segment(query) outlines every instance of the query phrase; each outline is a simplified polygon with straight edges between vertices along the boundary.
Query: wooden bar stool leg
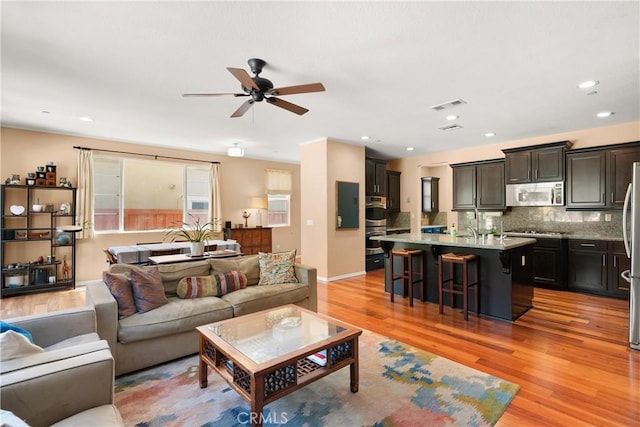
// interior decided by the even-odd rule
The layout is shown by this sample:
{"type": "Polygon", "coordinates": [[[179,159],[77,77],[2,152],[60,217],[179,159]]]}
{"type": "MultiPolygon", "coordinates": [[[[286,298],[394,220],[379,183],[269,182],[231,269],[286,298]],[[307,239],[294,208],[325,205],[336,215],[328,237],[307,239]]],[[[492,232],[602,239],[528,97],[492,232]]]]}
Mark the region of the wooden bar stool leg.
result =
{"type": "Polygon", "coordinates": [[[462,284],[463,290],[463,308],[464,320],[467,321],[468,319],[468,262],[465,261],[463,264],[463,280],[462,284]]]}
{"type": "Polygon", "coordinates": [[[408,263],[408,289],[409,303],[410,307],[413,307],[413,281],[414,283],[413,276],[413,257],[414,256],[410,255],[407,257],[408,263]]]}
{"type": "Polygon", "coordinates": [[[439,310],[439,314],[443,314],[443,274],[442,257],[440,256],[438,260],[438,294],[439,310]]]}
{"type": "Polygon", "coordinates": [[[394,269],[394,265],[395,257],[391,254],[390,260],[391,268],[391,273],[390,294],[390,301],[394,303],[394,290],[395,280],[394,275],[395,277],[394,269]]]}
{"type": "Polygon", "coordinates": [[[479,263],[476,259],[475,266],[475,272],[474,277],[475,281],[474,292],[474,300],[476,316],[479,316],[479,299],[478,295],[479,289],[479,273],[478,271],[479,267],[479,263]]]}

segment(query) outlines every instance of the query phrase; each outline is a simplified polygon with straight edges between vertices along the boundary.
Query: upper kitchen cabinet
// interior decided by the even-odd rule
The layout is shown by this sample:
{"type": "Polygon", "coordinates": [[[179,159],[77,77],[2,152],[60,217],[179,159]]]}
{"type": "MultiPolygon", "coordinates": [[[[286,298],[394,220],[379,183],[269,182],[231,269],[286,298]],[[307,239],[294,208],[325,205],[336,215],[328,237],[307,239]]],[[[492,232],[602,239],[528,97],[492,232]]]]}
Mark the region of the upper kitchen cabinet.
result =
{"type": "Polygon", "coordinates": [[[422,185],[422,212],[438,212],[439,208],[439,177],[421,177],[422,185]]]}
{"type": "Polygon", "coordinates": [[[383,196],[387,196],[387,188],[386,161],[372,158],[365,158],[365,189],[366,195],[383,196]]]}
{"type": "Polygon", "coordinates": [[[453,210],[472,210],[476,208],[483,210],[506,210],[505,193],[505,163],[503,159],[484,161],[451,165],[453,172],[453,210]]]}
{"type": "Polygon", "coordinates": [[[505,154],[505,174],[506,184],[513,184],[539,182],[565,181],[565,155],[566,151],[572,144],[568,141],[561,141],[552,143],[534,146],[515,148],[502,150],[505,154]]]}
{"type": "Polygon", "coordinates": [[[387,212],[392,213],[400,212],[400,204],[401,200],[400,195],[400,177],[401,173],[397,171],[387,171],[387,212]]]}
{"type": "Polygon", "coordinates": [[[623,207],[626,190],[632,179],[631,174],[633,162],[640,162],[640,143],[636,142],[611,146],[577,150],[573,150],[567,153],[567,209],[603,209],[614,208],[619,209],[623,207]]]}

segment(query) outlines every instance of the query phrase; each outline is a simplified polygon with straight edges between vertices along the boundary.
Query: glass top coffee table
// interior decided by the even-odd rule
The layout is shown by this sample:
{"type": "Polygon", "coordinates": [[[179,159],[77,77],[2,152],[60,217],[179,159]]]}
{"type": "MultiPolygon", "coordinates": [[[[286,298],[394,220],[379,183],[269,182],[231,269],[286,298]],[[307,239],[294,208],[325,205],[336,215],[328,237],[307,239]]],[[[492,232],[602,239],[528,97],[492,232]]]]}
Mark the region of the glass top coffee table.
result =
{"type": "Polygon", "coordinates": [[[200,336],[199,379],[201,388],[207,387],[208,366],[217,372],[251,405],[251,425],[261,425],[263,418],[262,411],[264,406],[318,379],[347,366],[350,366],[350,388],[353,393],[358,392],[358,338],[363,331],[350,325],[294,305],[289,305],[197,327],[200,336]]]}

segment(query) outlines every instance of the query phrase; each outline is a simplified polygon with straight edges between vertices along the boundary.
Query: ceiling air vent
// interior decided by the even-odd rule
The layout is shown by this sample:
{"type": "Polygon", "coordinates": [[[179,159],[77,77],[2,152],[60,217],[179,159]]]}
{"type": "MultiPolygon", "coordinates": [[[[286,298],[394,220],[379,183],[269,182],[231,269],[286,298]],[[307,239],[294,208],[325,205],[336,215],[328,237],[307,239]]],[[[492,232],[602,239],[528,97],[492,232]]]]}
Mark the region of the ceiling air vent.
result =
{"type": "Polygon", "coordinates": [[[467,103],[467,102],[461,99],[456,99],[451,101],[437,105],[430,107],[433,109],[437,111],[441,111],[446,109],[450,109],[467,103]]]}
{"type": "Polygon", "coordinates": [[[462,126],[461,126],[457,124],[450,124],[452,125],[447,125],[439,127],[440,130],[446,131],[450,131],[455,130],[462,129],[462,126]]]}

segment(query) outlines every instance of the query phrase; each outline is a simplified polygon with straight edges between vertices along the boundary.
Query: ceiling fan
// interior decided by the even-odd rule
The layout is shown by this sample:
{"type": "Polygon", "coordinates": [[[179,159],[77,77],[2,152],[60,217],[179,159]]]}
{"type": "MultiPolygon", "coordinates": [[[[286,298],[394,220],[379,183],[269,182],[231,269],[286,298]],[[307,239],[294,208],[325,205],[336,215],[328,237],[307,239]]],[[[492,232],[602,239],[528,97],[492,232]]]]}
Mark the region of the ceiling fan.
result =
{"type": "Polygon", "coordinates": [[[248,63],[254,76],[252,78],[244,69],[238,68],[227,67],[227,69],[234,77],[240,81],[242,89],[244,93],[192,93],[182,94],[183,97],[202,97],[223,96],[250,97],[231,116],[231,118],[241,117],[246,113],[255,102],[260,102],[264,100],[268,103],[292,112],[299,115],[303,115],[310,110],[297,105],[283,100],[276,96],[326,91],[322,83],[315,83],[284,87],[278,88],[274,88],[270,80],[260,77],[259,75],[266,64],[264,60],[256,58],[248,59],[248,63]]]}

